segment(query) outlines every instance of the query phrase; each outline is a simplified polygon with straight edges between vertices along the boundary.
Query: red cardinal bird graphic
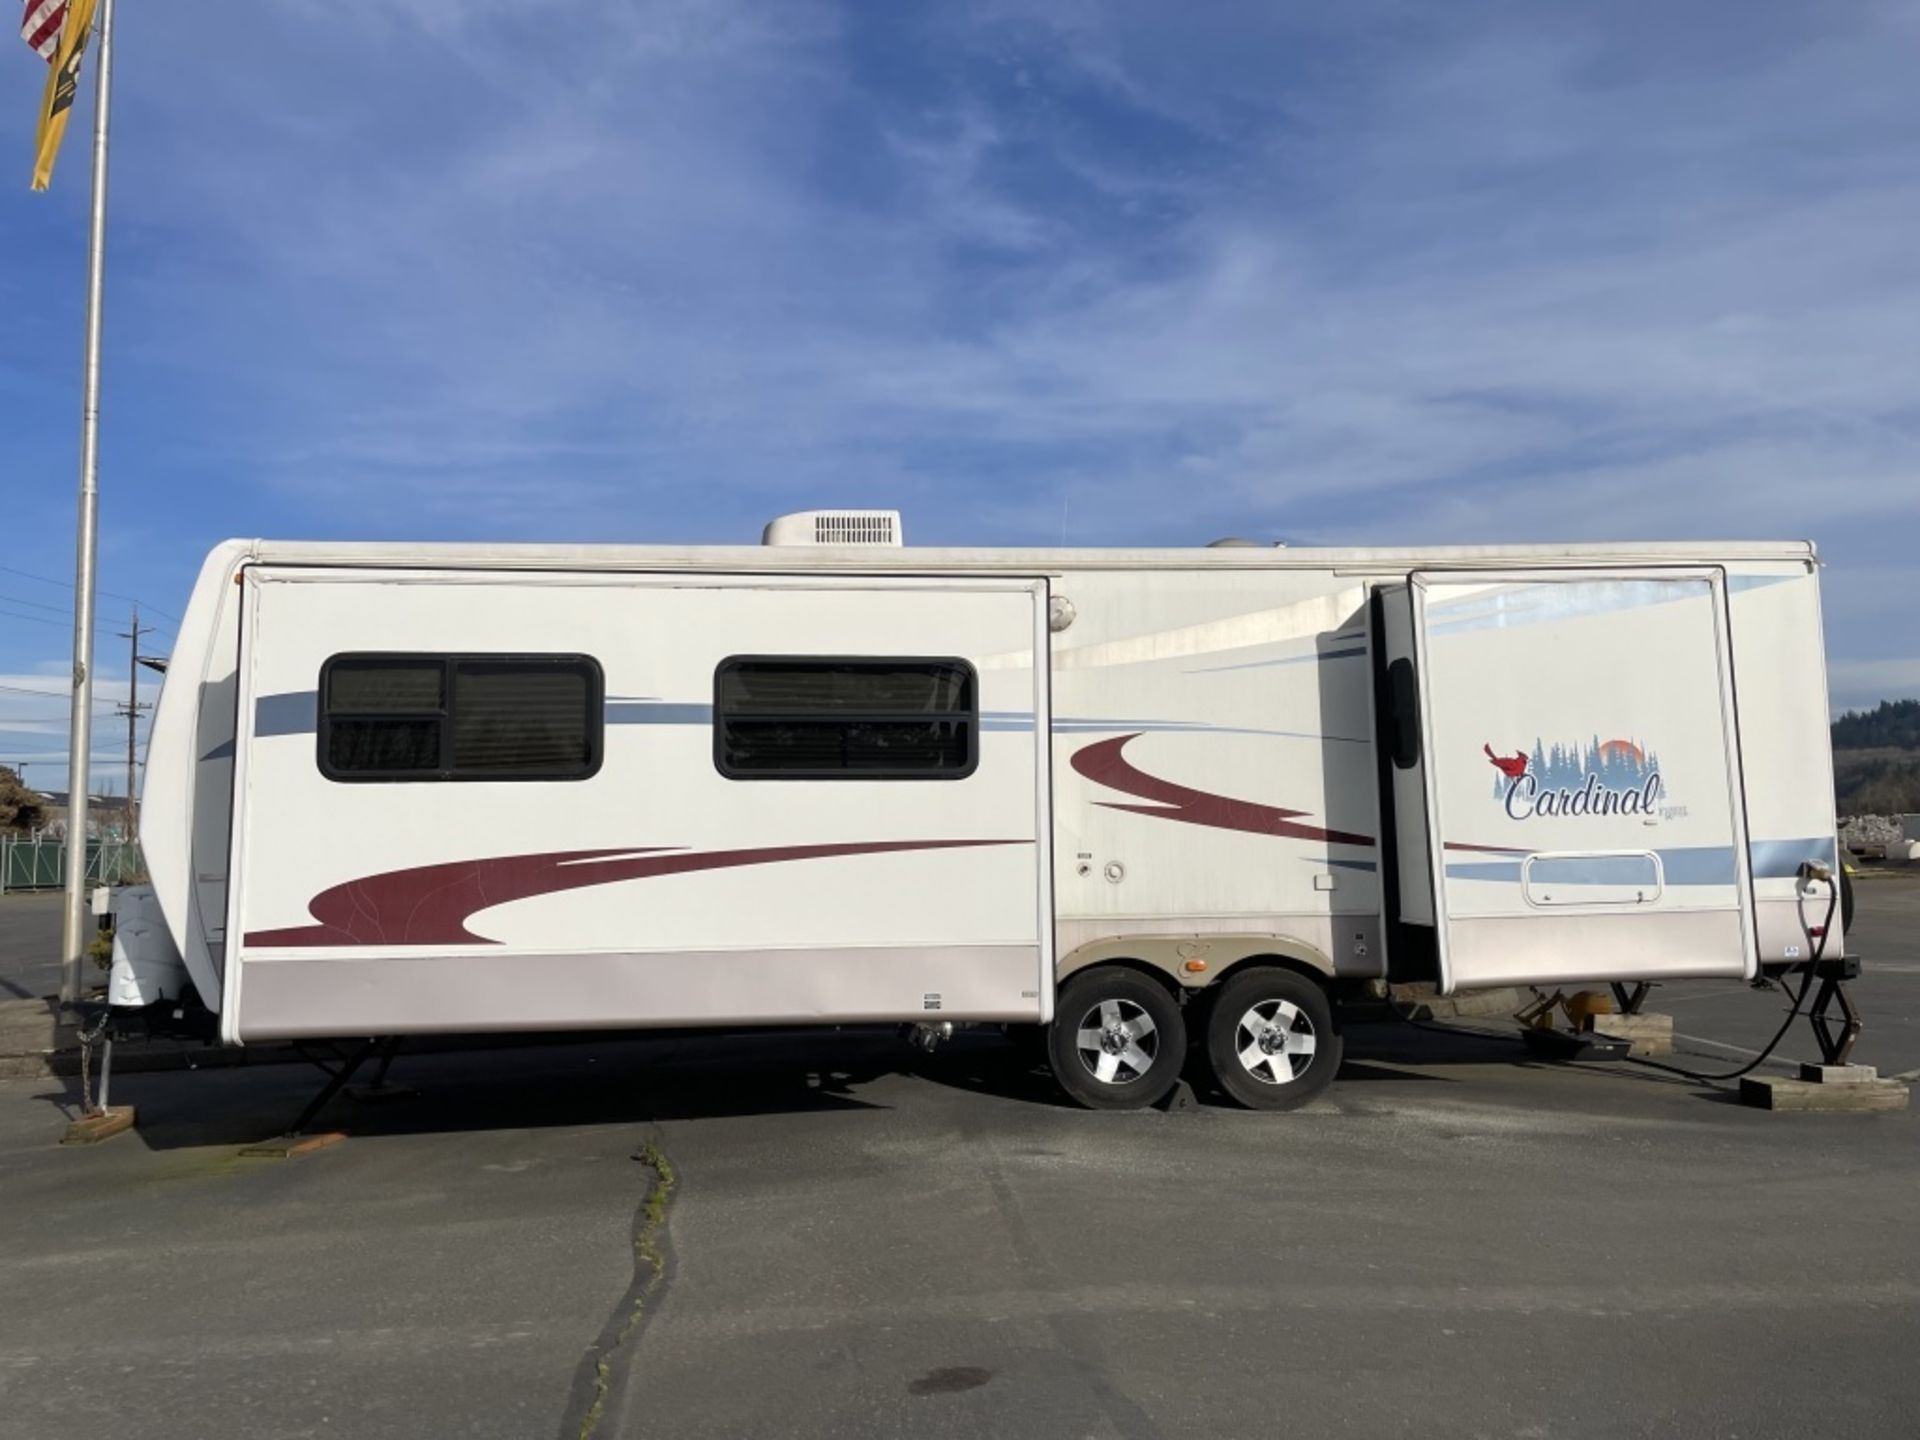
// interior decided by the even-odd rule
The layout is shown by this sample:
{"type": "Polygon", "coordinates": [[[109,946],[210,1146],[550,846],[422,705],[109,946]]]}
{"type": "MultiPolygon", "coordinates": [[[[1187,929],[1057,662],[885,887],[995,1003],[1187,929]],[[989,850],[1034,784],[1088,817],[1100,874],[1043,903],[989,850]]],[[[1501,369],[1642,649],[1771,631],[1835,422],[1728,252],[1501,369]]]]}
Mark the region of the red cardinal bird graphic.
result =
{"type": "Polygon", "coordinates": [[[1517,779],[1527,771],[1529,761],[1524,748],[1512,757],[1503,757],[1494,753],[1489,745],[1483,744],[1483,749],[1492,764],[1510,779],[1517,779]]]}

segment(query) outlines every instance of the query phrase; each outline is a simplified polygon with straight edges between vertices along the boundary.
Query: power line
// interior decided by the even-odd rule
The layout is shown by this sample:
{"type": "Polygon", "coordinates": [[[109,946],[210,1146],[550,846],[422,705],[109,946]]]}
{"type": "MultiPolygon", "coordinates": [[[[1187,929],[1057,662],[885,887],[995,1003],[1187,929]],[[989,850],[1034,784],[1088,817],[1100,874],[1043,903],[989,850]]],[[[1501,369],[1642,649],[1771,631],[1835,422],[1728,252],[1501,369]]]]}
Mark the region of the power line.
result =
{"type": "Polygon", "coordinates": [[[71,617],[71,612],[70,608],[50,606],[21,597],[0,594],[0,601],[11,604],[49,611],[56,614],[71,617]]]}
{"type": "MultiPolygon", "coordinates": [[[[180,623],[179,617],[136,597],[96,587],[96,593],[145,606],[150,612],[180,623]]],[[[0,565],[0,571],[69,590],[75,589],[72,583],[36,574],[6,565],[0,565]]]]}
{"type": "MultiPolygon", "coordinates": [[[[56,700],[62,700],[71,703],[71,692],[66,690],[43,690],[0,684],[0,691],[15,693],[56,700]]],[[[94,701],[94,708],[106,707],[111,708],[116,702],[109,700],[94,701]]]]}
{"type": "MultiPolygon", "coordinates": [[[[72,620],[59,620],[0,608],[0,617],[31,623],[37,623],[63,629],[72,629],[72,620]]],[[[109,633],[110,622],[96,622],[95,629],[97,633],[109,633]]]]}
{"type": "MultiPolygon", "coordinates": [[[[20,614],[15,611],[0,610],[0,614],[17,619],[71,628],[73,612],[69,609],[47,605],[12,595],[0,595],[0,604],[16,607],[27,607],[65,618],[57,620],[45,618],[41,616],[20,614]]],[[[104,630],[111,622],[103,620],[96,622],[96,631],[104,630]]],[[[146,627],[160,629],[172,633],[171,627],[146,627]]]]}

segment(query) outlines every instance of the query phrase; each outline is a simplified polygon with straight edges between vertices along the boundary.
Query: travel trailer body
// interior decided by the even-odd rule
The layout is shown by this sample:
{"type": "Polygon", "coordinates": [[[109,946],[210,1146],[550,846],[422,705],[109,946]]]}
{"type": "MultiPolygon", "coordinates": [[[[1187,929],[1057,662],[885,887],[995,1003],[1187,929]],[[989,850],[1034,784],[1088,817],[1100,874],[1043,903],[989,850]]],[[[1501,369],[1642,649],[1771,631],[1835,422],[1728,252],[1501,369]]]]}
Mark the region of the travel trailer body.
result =
{"type": "Polygon", "coordinates": [[[1837,859],[1816,559],[1810,545],[1738,543],[1368,549],[969,550],[907,548],[885,514],[776,523],[763,547],[505,546],[226,542],[208,556],[184,618],[154,722],[142,808],[142,843],[166,926],[224,1042],[439,1032],[948,1021],[1051,1026],[1054,1070],[1088,1104],[1141,1104],[1174,1083],[1196,1016],[1220,1078],[1249,1104],[1295,1104],[1337,1065],[1339,1035],[1325,996],[1372,979],[1430,977],[1443,988],[1744,976],[1804,953],[1800,865],[1837,859]]]}

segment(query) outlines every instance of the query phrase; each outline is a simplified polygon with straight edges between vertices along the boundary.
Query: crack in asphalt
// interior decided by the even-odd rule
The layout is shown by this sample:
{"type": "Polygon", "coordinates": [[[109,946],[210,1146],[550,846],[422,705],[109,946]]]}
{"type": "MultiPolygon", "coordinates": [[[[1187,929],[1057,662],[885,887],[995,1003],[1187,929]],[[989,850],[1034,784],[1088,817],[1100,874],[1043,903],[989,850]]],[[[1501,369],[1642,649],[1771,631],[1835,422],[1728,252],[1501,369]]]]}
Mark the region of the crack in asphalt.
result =
{"type": "Polygon", "coordinates": [[[632,1231],[633,1277],[598,1337],[588,1349],[578,1368],[558,1433],[561,1440],[592,1440],[608,1413],[619,1380],[630,1365],[646,1322],[650,1320],[671,1273],[671,1255],[666,1229],[669,1206],[678,1181],[677,1170],[656,1141],[650,1138],[632,1158],[647,1168],[650,1177],[634,1215],[632,1231]]]}

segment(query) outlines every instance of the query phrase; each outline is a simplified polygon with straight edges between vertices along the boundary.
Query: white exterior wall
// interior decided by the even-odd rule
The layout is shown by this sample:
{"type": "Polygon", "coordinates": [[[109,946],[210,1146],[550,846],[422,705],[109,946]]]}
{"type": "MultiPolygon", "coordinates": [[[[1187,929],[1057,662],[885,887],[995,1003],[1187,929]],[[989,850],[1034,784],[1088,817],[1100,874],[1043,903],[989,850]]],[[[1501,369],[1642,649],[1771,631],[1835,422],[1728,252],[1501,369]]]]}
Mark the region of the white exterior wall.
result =
{"type": "MultiPolygon", "coordinates": [[[[1268,936],[1349,976],[1379,973],[1376,781],[1365,600],[1368,587],[1436,567],[1717,563],[1727,566],[1762,956],[1779,958],[1799,939],[1788,849],[1831,847],[1833,816],[1816,580],[1807,547],[1787,545],[1550,546],[1324,551],[972,551],[326,545],[232,542],[211,554],[188,610],[154,726],[142,835],[167,921],[207,1002],[218,1009],[240,978],[225,962],[229,799],[243,566],[457,567],[458,587],[387,585],[388,602],[361,616],[323,606],[259,635],[262,694],[312,691],[323,655],[351,649],[572,650],[601,654],[609,693],[691,705],[711,698],[711,656],[658,682],[606,662],[633,634],[610,620],[585,643],[564,639],[525,602],[542,585],[623,592],[651,573],[725,604],[725,573],[846,582],[862,577],[1045,578],[1076,610],[1073,625],[1053,637],[1047,685],[1035,686],[1029,647],[995,638],[979,659],[983,709],[1001,717],[982,739],[1000,757],[1018,744],[1017,715],[1053,709],[1052,744],[1024,773],[1051,765],[1056,818],[1031,853],[1051,852],[1044,876],[1022,875],[1010,854],[983,848],[936,872],[902,854],[708,872],[538,896],[486,911],[486,954],[414,949],[392,967],[393,998],[429,1028],[519,1028],[641,1013],[659,997],[580,957],[619,957],[635,916],[687,967],[718,952],[831,960],[851,942],[879,969],[839,971],[838,992],[788,995],[795,1018],[843,1014],[849,994],[896,982],[895,957],[942,951],[921,920],[934,911],[954,948],[993,951],[995,1005],[1042,945],[1062,958],[1107,936],[1268,936]],[[829,915],[803,871],[856,866],[862,880],[829,915]],[[1032,898],[1049,885],[1059,893],[1048,935],[1032,898]],[[465,976],[480,1003],[449,1014],[465,976]],[[954,907],[950,876],[965,874],[964,906],[954,907]],[[686,902],[660,906],[668,885],[686,902]]],[[[737,817],[706,803],[728,785],[713,772],[705,726],[610,726],[608,740],[652,757],[644,786],[398,785],[385,813],[354,784],[356,825],[316,843],[311,819],[332,801],[313,764],[313,737],[242,737],[250,790],[245,868],[230,897],[249,927],[298,927],[317,888],[290,880],[429,863],[449,833],[463,848],[530,849],[527,817],[503,823],[503,806],[452,792],[569,791],[548,819],[557,847],[743,845],[737,817]],[[672,816],[673,837],[637,837],[634,820],[672,816]]],[[[809,838],[904,821],[883,789],[946,791],[939,834],[952,836],[1012,813],[1006,797],[879,782],[871,806],[841,798],[805,820],[809,838]]],[[[826,651],[810,625],[786,635],[746,616],[732,650],[826,651]]],[[[906,612],[870,601],[858,611],[882,647],[926,654],[927,644],[885,635],[886,615],[906,612]]],[[[802,833],[778,814],[757,832],[784,842],[802,833]]],[[[723,987],[705,1002],[713,1015],[746,1002],[723,987]]],[[[365,1019],[346,1004],[333,1021],[353,1029],[365,1019]]],[[[335,970],[341,994],[355,990],[354,970],[335,970]]]]}
{"type": "Polygon", "coordinates": [[[1266,934],[1293,938],[1346,974],[1378,974],[1377,813],[1366,589],[1327,571],[1072,572],[1054,585],[1076,608],[1072,627],[1054,637],[1053,672],[1056,815],[1055,889],[1062,954],[1107,936],[1134,934],[1266,934]]]}
{"type": "Polygon", "coordinates": [[[1043,696],[1031,660],[1044,627],[1045,585],[1011,579],[533,577],[259,568],[252,570],[242,693],[237,855],[228,927],[239,962],[225,976],[230,1039],[313,1033],[922,1018],[929,1011],[975,1019],[1041,1020],[1052,991],[1045,880],[1043,696]],[[597,774],[578,781],[337,782],[316,764],[317,683],[323,663],[338,653],[381,651],[584,654],[600,662],[606,686],[605,754],[597,774]],[[983,724],[978,767],[963,780],[728,780],[715,768],[711,716],[716,666],[731,655],[955,656],[976,663],[983,724]],[[566,888],[518,898],[526,876],[566,888]]]}
{"type": "MultiPolygon", "coordinates": [[[[1738,717],[1748,811],[1760,959],[1801,959],[1808,944],[1801,927],[1797,865],[1806,859],[1838,869],[1837,826],[1818,569],[1809,561],[1730,564],[1727,578],[1738,717]]],[[[1825,954],[1845,954],[1839,908],[1836,904],[1825,954]]],[[[1824,909],[1817,886],[1808,913],[1818,925],[1824,909]]]]}
{"type": "Polygon", "coordinates": [[[1675,567],[1644,570],[1420,574],[1415,579],[1432,868],[1438,874],[1441,988],[1749,974],[1754,964],[1747,853],[1723,578],[1716,568],[1675,567]]]}

